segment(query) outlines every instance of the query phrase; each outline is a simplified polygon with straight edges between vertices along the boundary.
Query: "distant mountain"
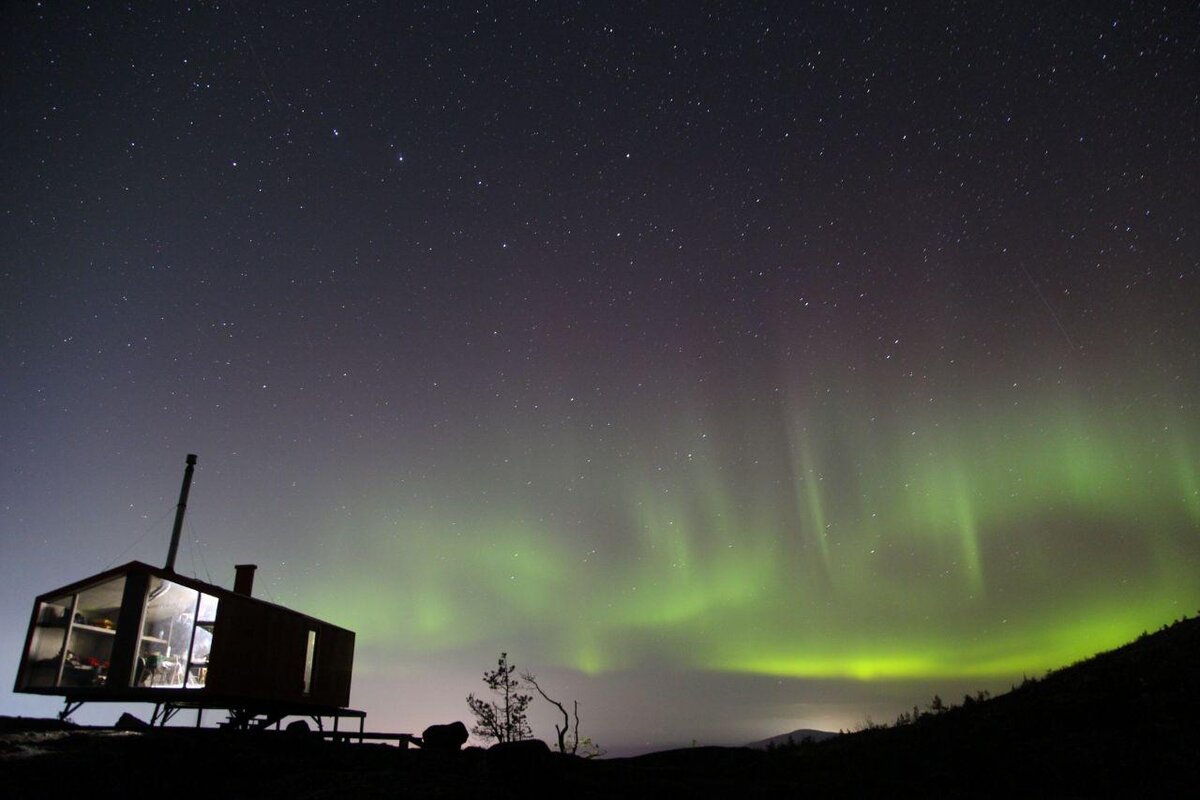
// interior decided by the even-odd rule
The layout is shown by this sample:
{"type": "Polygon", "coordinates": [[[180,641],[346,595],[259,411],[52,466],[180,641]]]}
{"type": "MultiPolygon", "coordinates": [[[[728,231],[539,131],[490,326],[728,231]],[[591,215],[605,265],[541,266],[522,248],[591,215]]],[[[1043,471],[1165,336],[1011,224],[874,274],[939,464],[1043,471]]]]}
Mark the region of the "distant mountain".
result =
{"type": "Polygon", "coordinates": [[[770,737],[749,743],[746,747],[757,749],[768,749],[774,747],[794,745],[798,745],[808,741],[815,743],[840,735],[838,733],[813,729],[798,729],[791,732],[770,737]]]}

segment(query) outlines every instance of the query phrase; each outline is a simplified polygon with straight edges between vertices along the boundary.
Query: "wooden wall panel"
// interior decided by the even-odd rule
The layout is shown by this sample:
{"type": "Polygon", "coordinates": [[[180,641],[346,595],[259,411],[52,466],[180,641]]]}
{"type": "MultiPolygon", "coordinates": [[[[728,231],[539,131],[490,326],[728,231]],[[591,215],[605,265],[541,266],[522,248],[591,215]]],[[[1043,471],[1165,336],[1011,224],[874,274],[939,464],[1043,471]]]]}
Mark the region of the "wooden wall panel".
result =
{"type": "Polygon", "coordinates": [[[233,598],[222,598],[218,610],[207,687],[212,692],[251,696],[265,700],[303,700],[303,675],[307,629],[304,618],[286,610],[233,598]]]}
{"type": "Polygon", "coordinates": [[[355,636],[353,632],[330,625],[319,624],[313,689],[311,699],[315,702],[345,707],[349,705],[355,636]]]}

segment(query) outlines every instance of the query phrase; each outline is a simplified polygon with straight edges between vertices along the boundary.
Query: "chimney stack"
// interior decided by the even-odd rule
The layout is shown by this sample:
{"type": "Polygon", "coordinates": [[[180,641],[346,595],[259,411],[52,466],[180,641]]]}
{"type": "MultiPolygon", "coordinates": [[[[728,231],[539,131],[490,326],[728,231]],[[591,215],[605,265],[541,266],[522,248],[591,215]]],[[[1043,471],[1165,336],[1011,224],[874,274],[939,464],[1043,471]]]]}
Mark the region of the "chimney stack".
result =
{"type": "Polygon", "coordinates": [[[175,517],[165,569],[171,572],[175,572],[175,564],[187,502],[197,458],[196,454],[188,454],[186,458],[186,466],[175,517]]]}
{"type": "Polygon", "coordinates": [[[235,565],[236,574],[233,592],[249,597],[252,593],[256,564],[242,564],[240,565],[235,565]]]}

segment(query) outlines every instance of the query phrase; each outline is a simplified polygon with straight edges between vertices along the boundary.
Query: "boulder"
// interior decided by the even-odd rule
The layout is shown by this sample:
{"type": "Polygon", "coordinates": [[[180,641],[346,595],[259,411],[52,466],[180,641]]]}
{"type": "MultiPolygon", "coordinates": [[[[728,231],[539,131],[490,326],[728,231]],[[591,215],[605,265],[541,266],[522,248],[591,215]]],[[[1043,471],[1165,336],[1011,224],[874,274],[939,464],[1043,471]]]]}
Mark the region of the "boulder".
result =
{"type": "Polygon", "coordinates": [[[150,727],[146,722],[130,713],[126,712],[121,714],[115,726],[118,730],[144,730],[150,727]]]}
{"type": "Polygon", "coordinates": [[[513,783],[539,783],[547,777],[547,772],[552,765],[553,756],[545,741],[534,739],[496,743],[487,750],[487,762],[489,773],[494,777],[504,782],[513,783]]]}
{"type": "Polygon", "coordinates": [[[464,723],[459,721],[450,724],[440,725],[433,725],[426,728],[422,734],[422,747],[427,750],[445,752],[457,752],[468,739],[468,732],[464,723]]]}

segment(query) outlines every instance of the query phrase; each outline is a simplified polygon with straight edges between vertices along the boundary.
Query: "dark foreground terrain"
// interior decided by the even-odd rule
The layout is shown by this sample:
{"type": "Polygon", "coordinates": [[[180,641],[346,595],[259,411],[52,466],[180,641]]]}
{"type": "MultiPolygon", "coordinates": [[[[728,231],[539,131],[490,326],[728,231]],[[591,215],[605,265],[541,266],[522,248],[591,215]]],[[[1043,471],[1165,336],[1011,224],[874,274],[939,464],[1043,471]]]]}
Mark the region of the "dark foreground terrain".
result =
{"type": "Polygon", "coordinates": [[[152,797],[160,798],[497,797],[729,796],[758,797],[881,795],[976,796],[1190,796],[1200,779],[1200,619],[1188,619],[1118,649],[1027,683],[1000,697],[922,715],[908,724],[766,751],[743,748],[690,748],[624,759],[587,760],[527,752],[496,753],[473,748],[449,755],[368,744],[339,744],[291,733],[175,729],[135,732],[76,727],[46,720],[0,718],[0,796],[45,798],[152,797]]]}

